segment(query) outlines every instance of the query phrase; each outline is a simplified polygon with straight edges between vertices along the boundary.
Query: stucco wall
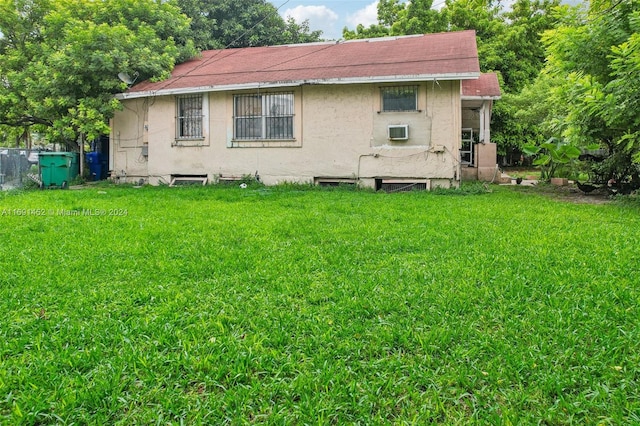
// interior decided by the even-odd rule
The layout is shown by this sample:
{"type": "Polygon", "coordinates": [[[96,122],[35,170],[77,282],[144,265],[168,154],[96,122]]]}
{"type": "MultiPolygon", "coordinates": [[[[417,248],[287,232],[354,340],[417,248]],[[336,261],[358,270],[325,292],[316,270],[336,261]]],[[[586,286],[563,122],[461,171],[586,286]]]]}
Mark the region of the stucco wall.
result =
{"type": "Polygon", "coordinates": [[[110,149],[109,168],[115,176],[126,176],[146,179],[148,175],[148,165],[147,160],[142,154],[143,147],[148,141],[148,99],[136,99],[123,102],[124,109],[116,113],[115,117],[111,120],[110,149]]]}
{"type": "Polygon", "coordinates": [[[285,90],[295,95],[294,140],[271,142],[233,141],[233,95],[241,93],[211,92],[206,95],[206,120],[204,139],[177,143],[175,138],[176,114],[175,97],[163,96],[147,100],[124,100],[124,110],[117,113],[112,121],[112,153],[110,167],[115,174],[126,178],[144,176],[153,184],[170,180],[171,175],[206,175],[212,180],[258,173],[265,184],[273,184],[285,181],[311,182],[316,177],[361,178],[368,183],[374,178],[427,178],[446,183],[458,178],[458,153],[461,118],[459,81],[419,82],[417,112],[380,112],[380,85],[369,84],[351,85],[309,85],[285,90]],[[391,143],[386,136],[388,124],[409,124],[409,141],[391,143]],[[148,141],[148,157],[141,156],[142,148],[148,141]]]}

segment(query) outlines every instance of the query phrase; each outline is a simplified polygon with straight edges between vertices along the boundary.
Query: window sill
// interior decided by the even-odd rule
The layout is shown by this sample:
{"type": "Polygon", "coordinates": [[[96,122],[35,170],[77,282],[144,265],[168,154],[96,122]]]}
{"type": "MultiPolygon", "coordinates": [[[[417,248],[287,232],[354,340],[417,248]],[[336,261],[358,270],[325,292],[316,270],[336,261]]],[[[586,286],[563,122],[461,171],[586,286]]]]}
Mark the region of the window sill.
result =
{"type": "Polygon", "coordinates": [[[408,113],[420,113],[424,111],[420,110],[407,110],[403,111],[399,110],[400,111],[377,111],[378,114],[389,114],[408,113]]]}
{"type": "Polygon", "coordinates": [[[254,139],[233,139],[228,143],[228,148],[271,148],[284,147],[288,148],[293,147],[302,147],[301,141],[294,139],[276,139],[266,140],[254,139]]]}
{"type": "Polygon", "coordinates": [[[199,138],[195,139],[177,139],[172,142],[171,146],[174,147],[194,147],[209,146],[209,142],[204,139],[206,138],[199,138]]]}

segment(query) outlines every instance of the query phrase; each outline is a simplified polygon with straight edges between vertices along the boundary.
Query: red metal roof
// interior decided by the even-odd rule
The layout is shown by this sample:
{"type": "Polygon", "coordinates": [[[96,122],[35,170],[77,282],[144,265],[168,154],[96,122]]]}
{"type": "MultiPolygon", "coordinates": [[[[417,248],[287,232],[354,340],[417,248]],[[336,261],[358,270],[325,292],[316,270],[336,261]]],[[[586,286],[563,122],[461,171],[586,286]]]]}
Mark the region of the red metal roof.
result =
{"type": "Polygon", "coordinates": [[[486,74],[481,74],[479,78],[474,80],[462,80],[462,98],[479,97],[499,98],[501,94],[499,83],[496,73],[484,73],[486,74]]]}
{"type": "Polygon", "coordinates": [[[200,58],[177,65],[169,79],[159,82],[144,81],[131,88],[123,97],[141,96],[143,92],[147,94],[177,93],[193,90],[223,90],[231,88],[285,85],[350,83],[372,81],[404,81],[430,79],[463,79],[476,78],[480,74],[475,34],[474,30],[423,35],[347,41],[264,47],[256,47],[205,51],[200,58]]]}

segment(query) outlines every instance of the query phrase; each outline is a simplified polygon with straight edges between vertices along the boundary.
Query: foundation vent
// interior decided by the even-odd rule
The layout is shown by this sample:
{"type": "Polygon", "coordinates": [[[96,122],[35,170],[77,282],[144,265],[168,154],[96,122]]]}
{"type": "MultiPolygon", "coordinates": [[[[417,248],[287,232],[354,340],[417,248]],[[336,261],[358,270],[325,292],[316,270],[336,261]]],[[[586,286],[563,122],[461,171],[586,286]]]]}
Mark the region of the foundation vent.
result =
{"type": "Polygon", "coordinates": [[[427,191],[431,190],[431,184],[430,180],[426,179],[376,179],[376,190],[391,193],[398,192],[421,191],[427,191]]]}
{"type": "Polygon", "coordinates": [[[357,184],[356,179],[342,178],[315,177],[314,183],[319,186],[328,187],[349,186],[353,186],[357,184]]]}
{"type": "Polygon", "coordinates": [[[208,181],[207,175],[191,175],[176,174],[172,175],[171,174],[170,187],[185,185],[206,185],[208,181]]]}

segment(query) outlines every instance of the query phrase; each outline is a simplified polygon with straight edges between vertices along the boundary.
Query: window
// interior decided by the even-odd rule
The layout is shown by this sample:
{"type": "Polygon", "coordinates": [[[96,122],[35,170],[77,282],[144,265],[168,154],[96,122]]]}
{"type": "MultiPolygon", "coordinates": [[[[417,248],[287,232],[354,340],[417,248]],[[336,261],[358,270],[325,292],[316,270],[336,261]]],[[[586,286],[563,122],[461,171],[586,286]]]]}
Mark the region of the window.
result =
{"type": "Polygon", "coordinates": [[[382,111],[386,112],[403,111],[417,111],[417,98],[418,86],[393,86],[391,87],[381,87],[382,107],[382,111]]]}
{"type": "Polygon", "coordinates": [[[275,93],[269,94],[235,95],[234,100],[234,138],[255,140],[260,139],[274,140],[293,139],[294,93],[275,93]]]}
{"type": "Polygon", "coordinates": [[[203,95],[197,95],[181,96],[177,98],[177,133],[176,135],[177,139],[203,139],[203,95]]]}

